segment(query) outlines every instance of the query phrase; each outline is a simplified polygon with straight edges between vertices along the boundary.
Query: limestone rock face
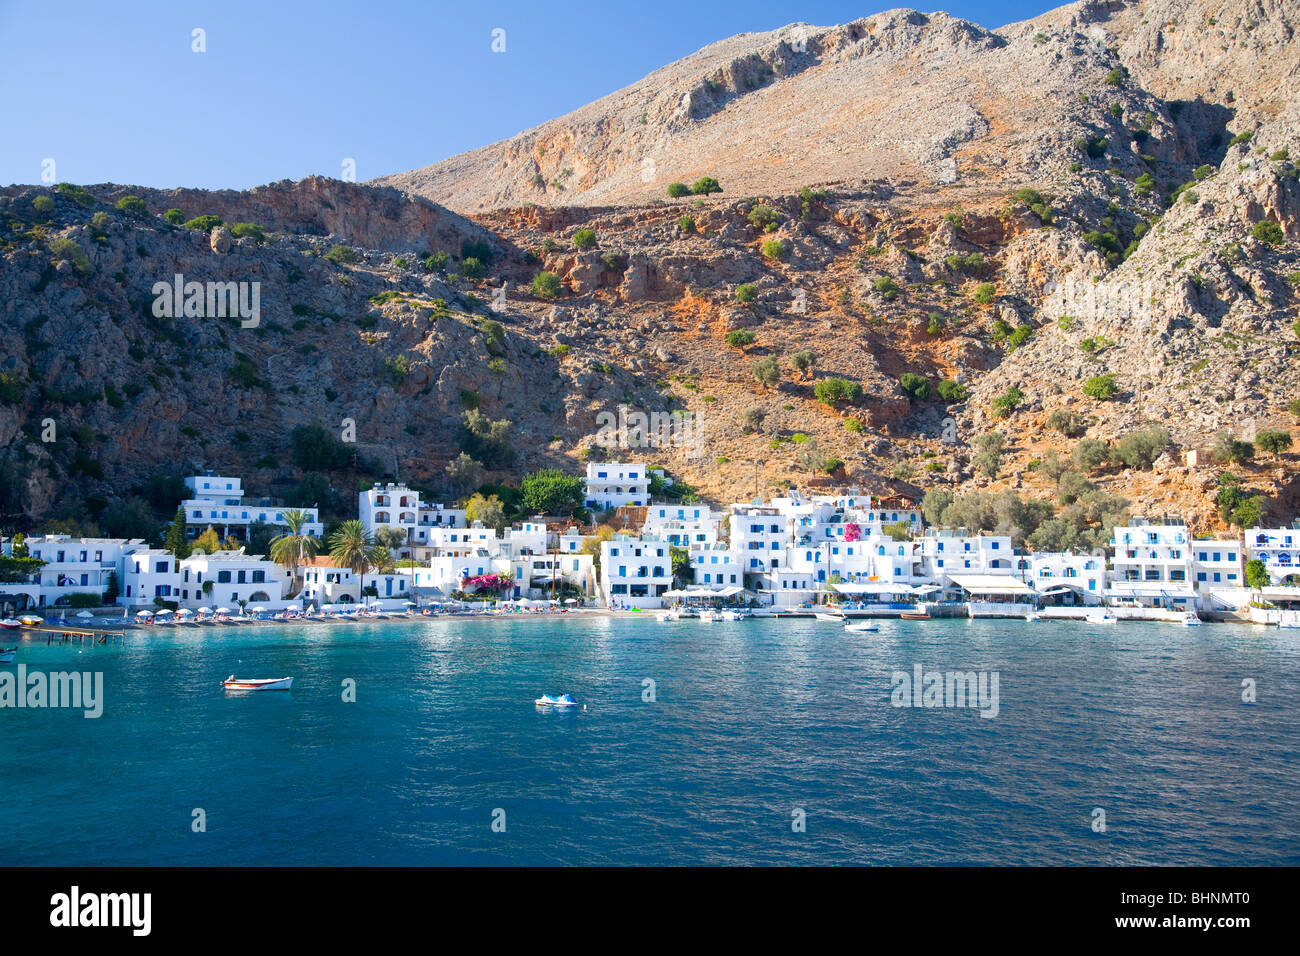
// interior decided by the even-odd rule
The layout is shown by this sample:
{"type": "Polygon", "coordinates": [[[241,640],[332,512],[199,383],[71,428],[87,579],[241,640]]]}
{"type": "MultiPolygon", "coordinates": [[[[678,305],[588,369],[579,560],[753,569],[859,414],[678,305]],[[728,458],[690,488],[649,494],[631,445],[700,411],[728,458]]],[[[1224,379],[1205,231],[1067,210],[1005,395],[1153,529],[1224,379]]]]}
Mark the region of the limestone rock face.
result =
{"type": "Polygon", "coordinates": [[[224,254],[230,251],[232,244],[232,236],[229,230],[223,226],[212,229],[209,240],[211,250],[217,254],[224,254]]]}

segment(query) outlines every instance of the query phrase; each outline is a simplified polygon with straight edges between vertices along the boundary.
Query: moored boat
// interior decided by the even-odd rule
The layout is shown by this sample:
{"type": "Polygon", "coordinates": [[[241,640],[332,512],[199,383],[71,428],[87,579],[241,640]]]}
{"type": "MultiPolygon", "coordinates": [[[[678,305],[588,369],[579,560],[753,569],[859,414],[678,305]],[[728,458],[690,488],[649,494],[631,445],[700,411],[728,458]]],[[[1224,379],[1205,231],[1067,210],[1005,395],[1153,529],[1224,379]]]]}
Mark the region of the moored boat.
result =
{"type": "Polygon", "coordinates": [[[673,621],[680,619],[681,615],[676,609],[666,609],[655,612],[656,621],[662,622],[673,621]]]}
{"type": "Polygon", "coordinates": [[[846,623],[844,628],[846,632],[853,632],[857,633],[868,632],[878,632],[880,628],[879,624],[875,622],[865,621],[864,622],[846,623]]]}
{"type": "Polygon", "coordinates": [[[737,621],[744,620],[750,617],[749,611],[742,609],[725,609],[719,612],[721,620],[726,621],[737,621]]]}
{"type": "Polygon", "coordinates": [[[1182,623],[1185,626],[1194,627],[1199,626],[1203,623],[1195,611],[1190,610],[1185,613],[1182,623]]]}
{"type": "Polygon", "coordinates": [[[0,648],[0,664],[5,664],[12,663],[15,657],[18,647],[12,648],[0,648]]]}
{"type": "Polygon", "coordinates": [[[247,691],[290,690],[293,682],[293,677],[274,679],[237,679],[233,674],[223,682],[223,686],[226,690],[247,691]]]}
{"type": "Polygon", "coordinates": [[[701,622],[708,623],[713,623],[721,619],[720,612],[710,608],[702,608],[698,615],[701,622]]]}
{"type": "Polygon", "coordinates": [[[37,626],[43,623],[43,619],[38,615],[21,615],[18,619],[22,625],[32,627],[37,626]]]}
{"type": "Polygon", "coordinates": [[[575,706],[579,703],[568,693],[557,696],[548,695],[544,694],[539,698],[535,700],[535,704],[539,707],[552,707],[561,709],[575,706]]]}
{"type": "Polygon", "coordinates": [[[827,611],[823,612],[819,611],[814,613],[814,617],[819,621],[835,623],[840,623],[845,620],[845,616],[842,612],[836,611],[827,611]]]}
{"type": "Polygon", "coordinates": [[[903,612],[899,615],[901,619],[916,620],[926,620],[930,619],[930,615],[925,612],[903,612]]]}
{"type": "Polygon", "coordinates": [[[22,627],[22,622],[17,619],[11,618],[6,618],[0,621],[0,627],[8,629],[18,629],[22,627]]]}

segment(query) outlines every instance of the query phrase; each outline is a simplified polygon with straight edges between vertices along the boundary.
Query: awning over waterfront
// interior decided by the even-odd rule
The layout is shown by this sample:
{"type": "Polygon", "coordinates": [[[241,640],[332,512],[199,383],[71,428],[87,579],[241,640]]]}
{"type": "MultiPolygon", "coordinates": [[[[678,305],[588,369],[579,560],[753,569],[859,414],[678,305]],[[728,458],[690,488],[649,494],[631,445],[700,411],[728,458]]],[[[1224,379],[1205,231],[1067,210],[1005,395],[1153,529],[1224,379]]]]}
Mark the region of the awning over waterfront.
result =
{"type": "Polygon", "coordinates": [[[841,582],[831,584],[832,588],[841,594],[904,594],[911,590],[908,585],[901,584],[841,582]]]}
{"type": "Polygon", "coordinates": [[[1182,600],[1194,600],[1197,596],[1196,592],[1190,587],[1163,587],[1158,584],[1130,584],[1118,583],[1105,590],[1106,595],[1112,597],[1163,597],[1182,600]]]}
{"type": "Polygon", "coordinates": [[[662,597],[705,598],[723,598],[735,596],[743,592],[743,588],[736,585],[730,585],[719,588],[711,588],[707,586],[689,586],[684,589],[673,589],[663,592],[662,597]]]}
{"type": "Polygon", "coordinates": [[[1031,594],[1035,593],[1033,588],[1011,575],[977,574],[954,574],[949,576],[952,581],[964,590],[974,594],[1031,594]]]}

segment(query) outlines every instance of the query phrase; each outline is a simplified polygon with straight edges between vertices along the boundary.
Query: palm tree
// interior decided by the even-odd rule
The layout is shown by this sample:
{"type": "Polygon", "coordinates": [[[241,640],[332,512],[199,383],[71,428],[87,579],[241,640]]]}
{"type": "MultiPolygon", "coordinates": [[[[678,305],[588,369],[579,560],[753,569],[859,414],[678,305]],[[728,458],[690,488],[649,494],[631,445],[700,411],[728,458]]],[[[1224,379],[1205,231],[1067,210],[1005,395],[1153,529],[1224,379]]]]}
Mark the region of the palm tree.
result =
{"type": "Polygon", "coordinates": [[[283,513],[286,531],[270,540],[270,558],[291,572],[291,597],[299,593],[302,587],[298,585],[299,568],[305,561],[317,553],[320,543],[319,539],[305,533],[303,529],[309,521],[309,515],[304,510],[292,509],[283,513]]]}
{"type": "Polygon", "coordinates": [[[379,546],[360,520],[352,519],[341,523],[335,533],[329,538],[330,556],[337,566],[346,568],[359,575],[359,601],[364,604],[364,572],[382,561],[387,549],[379,546]]]}

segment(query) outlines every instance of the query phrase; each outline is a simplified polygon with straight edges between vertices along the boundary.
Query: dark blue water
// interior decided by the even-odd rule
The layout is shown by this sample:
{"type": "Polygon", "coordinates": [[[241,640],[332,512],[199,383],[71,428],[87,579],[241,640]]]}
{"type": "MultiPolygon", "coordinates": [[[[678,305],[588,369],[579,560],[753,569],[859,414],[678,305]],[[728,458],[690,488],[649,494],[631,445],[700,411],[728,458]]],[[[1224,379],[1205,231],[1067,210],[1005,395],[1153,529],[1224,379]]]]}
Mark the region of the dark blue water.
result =
{"type": "Polygon", "coordinates": [[[133,635],[122,648],[24,644],[18,658],[30,668],[101,670],[105,681],[105,715],[90,721],[76,711],[0,709],[0,864],[97,865],[168,864],[1231,864],[1300,864],[1300,720],[1300,641],[1295,632],[1243,627],[994,622],[884,622],[880,634],[850,635],[821,622],[657,623],[651,620],[526,619],[167,631],[133,635]],[[999,672],[999,713],[990,720],[969,709],[899,709],[890,704],[890,674],[920,663],[928,669],[999,672]],[[228,696],[218,684],[233,671],[244,677],[296,677],[292,692],[228,696]],[[589,705],[583,713],[538,713],[533,698],[567,690],[589,705]],[[1258,702],[1242,703],[1242,678],[1257,681],[1258,702]],[[1106,833],[1092,830],[1094,807],[1106,810],[1106,833]],[[205,811],[207,832],[192,832],[194,809],[205,811]],[[347,678],[357,681],[356,703],[341,700],[347,678]],[[806,813],[806,832],[792,831],[795,809],[806,813]],[[642,701],[646,678],[655,680],[655,703],[642,701]],[[505,832],[491,829],[497,809],[504,810],[505,832]]]}

